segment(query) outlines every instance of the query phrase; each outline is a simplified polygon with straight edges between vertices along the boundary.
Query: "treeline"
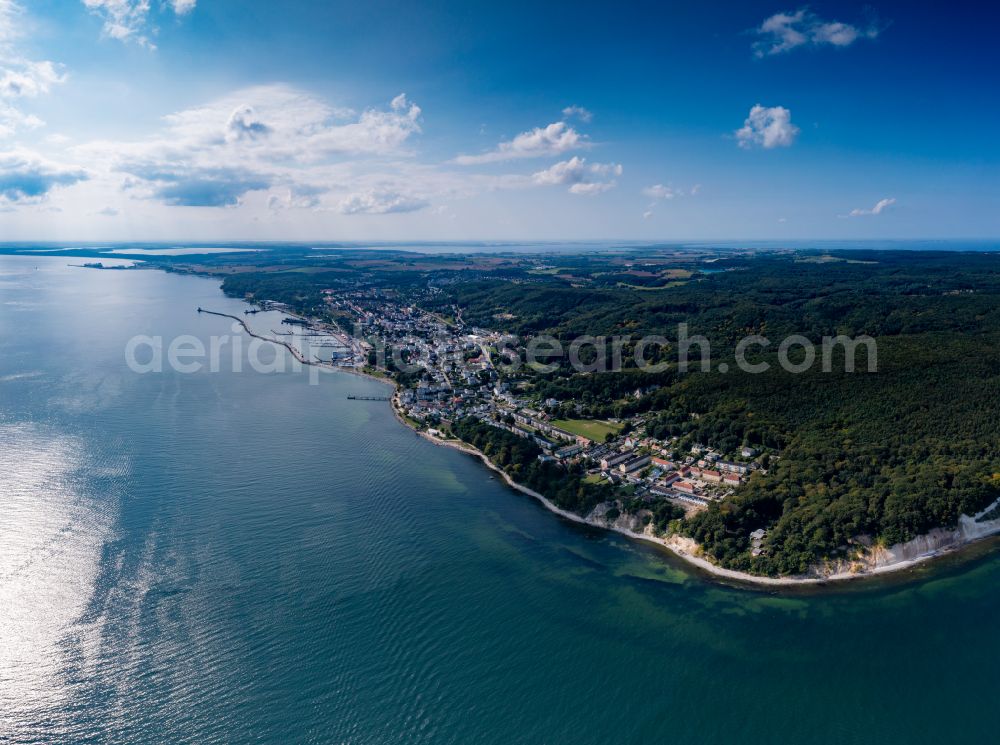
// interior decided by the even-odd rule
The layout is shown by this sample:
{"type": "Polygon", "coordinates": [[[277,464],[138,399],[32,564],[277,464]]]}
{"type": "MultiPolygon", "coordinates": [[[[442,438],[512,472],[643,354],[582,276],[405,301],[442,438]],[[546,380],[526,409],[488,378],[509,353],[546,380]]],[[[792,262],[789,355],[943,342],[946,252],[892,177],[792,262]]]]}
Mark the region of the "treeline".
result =
{"type": "MultiPolygon", "coordinates": [[[[677,374],[675,370],[651,373],[633,369],[609,372],[597,375],[581,374],[559,376],[539,375],[534,382],[534,392],[543,399],[551,398],[561,401],[572,401],[590,407],[601,408],[615,401],[632,397],[638,391],[642,393],[656,386],[670,385],[677,380],[677,374]]],[[[603,414],[610,415],[610,411],[603,414]]]]}
{"type": "Polygon", "coordinates": [[[1000,397],[1000,333],[969,336],[922,335],[881,339],[878,374],[811,371],[797,376],[777,370],[761,375],[691,375],[673,390],[673,408],[651,426],[658,435],[657,422],[685,440],[733,446],[743,443],[781,449],[780,458],[771,460],[768,474],[756,476],[732,498],[691,519],[686,529],[723,565],[768,574],[798,573],[820,560],[850,551],[856,538],[865,534],[887,545],[909,540],[934,528],[955,526],[960,514],[976,514],[1000,497],[1000,422],[994,413],[1000,397]],[[753,560],[748,553],[750,531],[766,528],[765,554],[753,560]]]}
{"type": "Polygon", "coordinates": [[[561,508],[582,515],[589,513],[597,504],[614,498],[613,489],[608,485],[585,482],[586,471],[580,466],[561,466],[551,462],[542,462],[537,458],[542,452],[539,447],[529,440],[474,418],[461,418],[451,425],[452,433],[460,439],[474,446],[519,483],[541,494],[561,508]]]}
{"type": "Polygon", "coordinates": [[[545,332],[568,338],[578,335],[661,334],[674,339],[678,323],[689,323],[690,333],[706,335],[713,343],[731,345],[748,334],[761,334],[776,339],[791,334],[803,334],[815,341],[835,334],[881,336],[946,331],[967,332],[1000,328],[1000,255],[985,253],[929,252],[847,252],[826,256],[797,254],[731,258],[717,264],[731,269],[663,290],[609,289],[571,286],[562,280],[530,287],[496,280],[450,285],[436,303],[459,305],[470,323],[527,335],[545,332]]]}
{"type": "Polygon", "coordinates": [[[1000,396],[1000,256],[993,254],[886,252],[847,252],[825,256],[768,256],[726,259],[730,271],[663,291],[606,290],[557,284],[547,288],[483,282],[449,288],[450,300],[465,308],[464,318],[525,334],[548,332],[567,340],[572,334],[664,333],[684,321],[691,332],[709,336],[716,364],[744,334],[761,334],[775,341],[796,332],[817,341],[823,336],[869,334],[878,340],[878,373],[845,373],[839,357],[828,374],[818,368],[796,375],[782,371],[773,356],[761,355],[772,370],[758,375],[730,372],[647,375],[633,370],[603,374],[575,374],[566,369],[534,380],[535,391],[543,397],[582,404],[590,416],[647,415],[646,433],[661,440],[676,438],[679,451],[698,441],[730,453],[747,444],[771,454],[767,475],[756,475],[731,498],[686,522],[686,529],[721,565],[764,574],[799,573],[821,560],[850,552],[861,535],[891,545],[941,527],[954,526],[960,514],[974,514],[1000,498],[1000,421],[995,412],[1000,396]],[[759,527],[768,531],[762,556],[751,558],[749,534],[759,527]]]}
{"type": "Polygon", "coordinates": [[[589,412],[646,413],[646,433],[685,453],[697,442],[734,454],[745,444],[763,452],[768,474],[755,476],[731,498],[692,518],[684,527],[722,566],[766,574],[800,573],[813,563],[849,552],[858,536],[867,535],[888,545],[905,541],[936,527],[952,527],[961,514],[974,514],[1000,498],[1000,421],[994,412],[1000,397],[1000,331],[987,334],[926,334],[889,337],[878,340],[878,372],[845,372],[841,364],[826,374],[819,366],[798,375],[785,372],[773,357],[764,358],[772,367],[765,373],[664,373],[655,377],[657,388],[636,399],[631,392],[643,388],[644,373],[633,371],[600,375],[579,375],[536,383],[537,390],[560,399],[586,401],[589,412]],[[749,534],[758,528],[768,529],[764,556],[751,558],[749,534]]]}
{"type": "Polygon", "coordinates": [[[222,285],[223,292],[231,297],[246,298],[256,301],[266,300],[284,303],[298,313],[323,317],[327,312],[322,293],[324,289],[348,286],[350,273],[346,279],[343,272],[335,271],[319,271],[308,273],[280,271],[278,272],[245,272],[225,276],[222,285]]]}

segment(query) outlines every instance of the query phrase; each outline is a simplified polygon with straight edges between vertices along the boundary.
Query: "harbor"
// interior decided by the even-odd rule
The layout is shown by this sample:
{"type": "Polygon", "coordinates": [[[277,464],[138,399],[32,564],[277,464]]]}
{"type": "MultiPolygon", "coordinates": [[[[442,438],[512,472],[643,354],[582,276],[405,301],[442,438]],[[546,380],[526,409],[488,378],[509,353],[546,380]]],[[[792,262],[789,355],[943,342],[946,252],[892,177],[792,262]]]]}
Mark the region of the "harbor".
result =
{"type": "MultiPolygon", "coordinates": [[[[320,322],[294,316],[267,303],[262,303],[260,308],[251,308],[256,322],[262,328],[256,328],[249,323],[249,319],[226,313],[210,310],[199,306],[196,312],[228,318],[236,322],[252,337],[284,346],[299,363],[348,368],[362,367],[366,355],[364,342],[353,339],[341,331],[320,322]],[[280,331],[272,328],[276,319],[269,314],[281,314],[280,322],[292,330],[280,331]]],[[[245,310],[244,315],[250,315],[245,310]]]]}

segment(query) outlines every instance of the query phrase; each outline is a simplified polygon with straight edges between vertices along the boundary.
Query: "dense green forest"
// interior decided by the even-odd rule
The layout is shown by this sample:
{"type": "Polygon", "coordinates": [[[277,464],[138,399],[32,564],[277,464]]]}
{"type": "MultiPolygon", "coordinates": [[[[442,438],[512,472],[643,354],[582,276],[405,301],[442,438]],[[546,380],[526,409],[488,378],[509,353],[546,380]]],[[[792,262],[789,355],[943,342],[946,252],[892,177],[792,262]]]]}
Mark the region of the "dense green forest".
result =
{"type": "Polygon", "coordinates": [[[327,312],[322,293],[323,289],[348,287],[360,276],[355,273],[347,271],[322,270],[308,273],[295,271],[259,272],[247,272],[225,276],[222,289],[229,296],[282,302],[299,312],[317,316],[324,316],[327,312]]]}
{"type": "Polygon", "coordinates": [[[723,271],[665,290],[643,290],[576,287],[564,282],[526,285],[492,280],[450,285],[436,303],[460,305],[468,322],[522,334],[546,332],[567,337],[583,334],[664,334],[672,338],[679,323],[689,323],[692,333],[704,334],[714,342],[731,344],[751,333],[777,338],[796,333],[815,339],[834,334],[883,336],[947,330],[964,332],[1000,328],[1000,255],[983,253],[856,251],[830,256],[793,254],[726,258],[712,265],[723,271]]]}
{"type": "Polygon", "coordinates": [[[781,451],[780,459],[772,459],[767,475],[757,475],[732,498],[691,519],[686,529],[723,565],[770,574],[800,573],[819,559],[836,555],[860,535],[874,536],[888,545],[910,539],[939,526],[954,526],[960,513],[974,514],[1000,497],[1000,423],[996,414],[1000,396],[1000,333],[964,336],[933,334],[881,338],[878,373],[822,373],[819,369],[795,376],[776,368],[762,375],[691,374],[669,390],[671,400],[653,417],[648,428],[654,436],[675,435],[731,450],[743,443],[781,451]],[[753,560],[747,553],[749,532],[759,527],[769,529],[766,554],[753,560]],[[699,412],[697,419],[683,416],[685,412],[699,412]]]}
{"type": "Polygon", "coordinates": [[[816,367],[796,376],[780,369],[772,355],[758,356],[772,365],[766,374],[677,373],[675,368],[652,376],[633,369],[599,375],[573,374],[566,367],[534,383],[541,397],[582,404],[592,416],[647,415],[647,433],[661,439],[679,438],[678,449],[699,442],[731,452],[745,443],[781,455],[732,497],[687,521],[684,527],[723,566],[765,574],[795,574],[824,559],[848,552],[858,537],[866,535],[889,545],[956,522],[960,514],[974,514],[1000,497],[1000,259],[992,254],[855,252],[819,262],[788,256],[726,259],[730,271],[661,292],[528,286],[488,281],[450,287],[450,301],[465,307],[465,319],[495,325],[499,308],[509,331],[521,334],[548,332],[569,339],[573,334],[670,333],[671,325],[684,322],[711,339],[716,360],[740,337],[754,332],[776,340],[795,332],[818,341],[825,335],[871,335],[878,341],[878,372],[868,372],[862,356],[854,374],[835,364],[829,374],[816,367]],[[752,559],[748,534],[758,528],[768,529],[764,554],[752,559]],[[653,385],[657,389],[636,399],[629,392],[653,385]]]}
{"type": "Polygon", "coordinates": [[[474,418],[464,418],[452,423],[452,431],[455,436],[474,446],[518,482],[538,492],[563,509],[583,514],[589,512],[595,505],[612,497],[611,486],[586,482],[584,470],[576,467],[564,468],[549,462],[540,462],[537,456],[542,452],[533,442],[505,430],[484,423],[474,418]]]}
{"type": "Polygon", "coordinates": [[[768,574],[799,573],[821,559],[839,555],[860,534],[875,537],[887,544],[908,540],[937,526],[954,526],[960,513],[974,514],[1000,497],[1000,332],[962,335],[935,333],[880,338],[877,373],[847,373],[836,366],[826,374],[818,366],[802,374],[786,373],[770,356],[771,369],[763,374],[666,372],[653,376],[637,371],[540,379],[536,386],[543,396],[582,403],[592,417],[646,415],[646,434],[667,442],[677,437],[676,448],[681,453],[697,442],[732,453],[745,444],[781,457],[767,457],[768,474],[758,474],[733,497],[688,521],[684,529],[724,566],[768,574]],[[751,560],[748,534],[758,528],[769,529],[766,554],[751,560]],[[658,388],[636,399],[629,393],[654,379],[658,388]]]}

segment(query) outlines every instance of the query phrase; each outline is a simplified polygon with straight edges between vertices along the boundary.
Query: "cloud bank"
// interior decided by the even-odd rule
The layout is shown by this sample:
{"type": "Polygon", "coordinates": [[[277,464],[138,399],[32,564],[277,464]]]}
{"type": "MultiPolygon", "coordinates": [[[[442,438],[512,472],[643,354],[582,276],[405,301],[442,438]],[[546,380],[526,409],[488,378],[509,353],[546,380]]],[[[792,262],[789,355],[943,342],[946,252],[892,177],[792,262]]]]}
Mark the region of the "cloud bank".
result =
{"type": "Polygon", "coordinates": [[[422,209],[429,204],[424,200],[396,192],[370,189],[352,194],[342,200],[338,206],[338,211],[342,214],[350,215],[361,214],[386,214],[412,212],[422,209]]]}

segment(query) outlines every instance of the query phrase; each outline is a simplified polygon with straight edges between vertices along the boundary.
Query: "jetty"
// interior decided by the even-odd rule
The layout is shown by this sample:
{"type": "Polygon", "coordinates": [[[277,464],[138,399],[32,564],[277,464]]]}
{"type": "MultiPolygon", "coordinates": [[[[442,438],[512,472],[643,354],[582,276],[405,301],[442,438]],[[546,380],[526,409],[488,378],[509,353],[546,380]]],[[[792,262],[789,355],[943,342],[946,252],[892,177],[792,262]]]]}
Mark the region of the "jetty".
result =
{"type": "MultiPolygon", "coordinates": [[[[331,360],[327,361],[313,355],[314,359],[310,360],[305,354],[290,342],[282,339],[263,335],[251,329],[243,318],[232,314],[208,310],[199,306],[196,312],[228,318],[238,323],[249,336],[278,345],[285,347],[300,364],[309,365],[331,369],[339,369],[364,375],[351,360],[349,351],[352,347],[345,345],[341,349],[336,343],[313,345],[315,347],[330,347],[334,349],[331,360]]],[[[347,398],[362,400],[371,400],[390,401],[390,397],[380,396],[352,396],[347,398]]],[[[290,336],[294,338],[300,336],[289,332],[283,332],[272,329],[271,333],[277,335],[290,336]]]]}
{"type": "Polygon", "coordinates": [[[303,364],[315,364],[303,356],[301,352],[290,343],[285,341],[264,336],[253,331],[242,318],[231,314],[213,311],[204,309],[199,306],[196,312],[223,317],[231,319],[241,325],[245,332],[252,337],[279,345],[285,347],[293,356],[298,361],[303,364]]]}
{"type": "Polygon", "coordinates": [[[353,400],[376,401],[391,401],[390,397],[386,396],[362,395],[348,395],[346,399],[353,400]]]}

